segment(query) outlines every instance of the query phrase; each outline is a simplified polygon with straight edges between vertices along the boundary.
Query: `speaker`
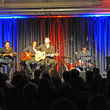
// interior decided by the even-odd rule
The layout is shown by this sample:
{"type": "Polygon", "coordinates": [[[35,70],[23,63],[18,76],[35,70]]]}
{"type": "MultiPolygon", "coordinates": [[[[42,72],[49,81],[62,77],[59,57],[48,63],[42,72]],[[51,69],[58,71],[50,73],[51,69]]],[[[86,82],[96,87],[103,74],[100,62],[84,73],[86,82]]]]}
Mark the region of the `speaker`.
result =
{"type": "Polygon", "coordinates": [[[107,72],[110,68],[110,56],[107,56],[106,58],[106,62],[107,72]]]}

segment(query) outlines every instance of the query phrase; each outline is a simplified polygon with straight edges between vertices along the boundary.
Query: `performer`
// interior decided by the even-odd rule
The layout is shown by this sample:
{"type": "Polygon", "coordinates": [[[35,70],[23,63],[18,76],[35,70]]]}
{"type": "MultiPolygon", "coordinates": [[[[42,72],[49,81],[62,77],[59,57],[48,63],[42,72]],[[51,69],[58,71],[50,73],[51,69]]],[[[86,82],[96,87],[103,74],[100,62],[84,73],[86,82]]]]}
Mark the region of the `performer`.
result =
{"type": "Polygon", "coordinates": [[[75,52],[76,57],[78,61],[77,64],[79,66],[88,66],[87,63],[88,65],[91,61],[91,57],[90,53],[87,49],[85,45],[81,48],[83,49],[79,52],[79,55],[78,52],[75,52]]]}
{"type": "Polygon", "coordinates": [[[7,68],[7,74],[10,79],[11,76],[10,71],[11,69],[14,58],[14,57],[16,54],[13,48],[10,47],[10,42],[9,41],[5,41],[4,46],[3,48],[0,48],[0,64],[6,64],[7,68]]]}
{"type": "Polygon", "coordinates": [[[46,58],[43,60],[41,60],[41,63],[43,67],[45,64],[48,69],[47,71],[50,73],[54,70],[57,64],[56,59],[55,61],[54,57],[56,54],[55,53],[55,49],[53,45],[50,45],[50,41],[49,37],[45,37],[45,44],[41,44],[38,48],[40,51],[45,52],[46,58]]]}
{"type": "Polygon", "coordinates": [[[35,59],[35,54],[37,50],[37,42],[34,40],[31,45],[32,46],[27,46],[23,51],[22,55],[21,56],[21,61],[25,61],[25,62],[27,69],[28,73],[28,77],[31,78],[32,73],[31,64],[36,64],[37,65],[36,68],[37,70],[38,64],[35,59]]]}

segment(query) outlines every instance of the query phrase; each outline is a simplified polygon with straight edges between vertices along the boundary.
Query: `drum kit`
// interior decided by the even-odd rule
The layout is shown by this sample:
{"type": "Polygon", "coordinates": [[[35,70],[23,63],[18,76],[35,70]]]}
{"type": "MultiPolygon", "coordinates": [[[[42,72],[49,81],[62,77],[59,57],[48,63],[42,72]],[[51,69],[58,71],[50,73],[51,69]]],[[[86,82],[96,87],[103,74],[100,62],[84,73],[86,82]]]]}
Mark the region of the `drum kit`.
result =
{"type": "MultiPolygon", "coordinates": [[[[76,63],[67,63],[68,72],[69,71],[73,70],[71,69],[76,69],[80,71],[86,71],[86,69],[90,66],[91,66],[90,60],[84,61],[83,61],[79,59],[79,60],[76,61],[76,63]]],[[[74,57],[70,57],[64,56],[61,58],[69,59],[73,59],[74,61],[74,57]]]]}

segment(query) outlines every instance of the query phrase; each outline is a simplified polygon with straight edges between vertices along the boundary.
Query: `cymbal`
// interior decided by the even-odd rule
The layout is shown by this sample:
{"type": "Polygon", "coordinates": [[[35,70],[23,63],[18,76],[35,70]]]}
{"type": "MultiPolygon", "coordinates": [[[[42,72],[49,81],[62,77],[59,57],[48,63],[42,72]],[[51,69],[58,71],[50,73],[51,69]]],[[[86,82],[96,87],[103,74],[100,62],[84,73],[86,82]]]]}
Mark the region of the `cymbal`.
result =
{"type": "Polygon", "coordinates": [[[93,57],[91,56],[80,56],[83,57],[93,57]]]}

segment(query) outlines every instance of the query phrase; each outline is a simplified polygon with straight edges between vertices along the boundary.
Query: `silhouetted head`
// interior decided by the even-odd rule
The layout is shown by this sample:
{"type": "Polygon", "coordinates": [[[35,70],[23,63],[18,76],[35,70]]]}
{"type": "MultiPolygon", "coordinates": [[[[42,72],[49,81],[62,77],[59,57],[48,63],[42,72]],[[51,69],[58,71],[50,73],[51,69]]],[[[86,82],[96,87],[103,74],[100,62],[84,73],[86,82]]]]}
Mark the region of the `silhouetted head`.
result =
{"type": "Polygon", "coordinates": [[[105,95],[99,94],[98,95],[92,96],[89,98],[88,105],[88,110],[109,110],[109,102],[105,95]]]}
{"type": "Polygon", "coordinates": [[[16,75],[12,78],[11,83],[17,88],[21,88],[22,89],[27,82],[28,84],[28,79],[26,75],[18,74],[16,75]]]}
{"type": "Polygon", "coordinates": [[[100,69],[95,67],[94,69],[93,67],[93,73],[98,74],[100,73],[100,69]]]}
{"type": "Polygon", "coordinates": [[[86,81],[91,81],[93,78],[93,72],[91,71],[86,71],[86,81]]]}
{"type": "Polygon", "coordinates": [[[78,78],[80,73],[79,72],[77,69],[72,69],[70,72],[71,77],[70,75],[72,81],[73,78],[74,79],[78,78]]]}
{"type": "Polygon", "coordinates": [[[68,71],[64,71],[63,73],[63,77],[64,81],[68,81],[67,82],[70,80],[70,72],[68,71]]]}
{"type": "Polygon", "coordinates": [[[110,79],[110,68],[107,72],[107,79],[110,79]]]}
{"type": "Polygon", "coordinates": [[[39,78],[40,76],[41,71],[39,70],[35,70],[34,74],[34,78],[39,78]]]}
{"type": "Polygon", "coordinates": [[[55,101],[52,106],[51,110],[77,110],[76,107],[75,103],[71,100],[67,99],[59,99],[55,101]]]}
{"type": "Polygon", "coordinates": [[[38,94],[38,88],[36,84],[32,83],[27,83],[23,88],[23,96],[24,100],[29,100],[27,101],[31,100],[29,101],[33,100],[37,100],[38,94]]]}

